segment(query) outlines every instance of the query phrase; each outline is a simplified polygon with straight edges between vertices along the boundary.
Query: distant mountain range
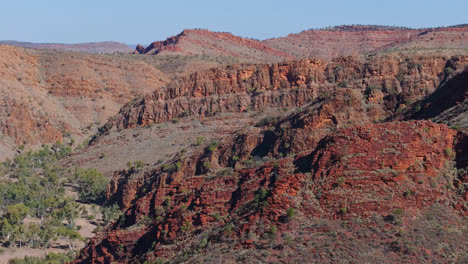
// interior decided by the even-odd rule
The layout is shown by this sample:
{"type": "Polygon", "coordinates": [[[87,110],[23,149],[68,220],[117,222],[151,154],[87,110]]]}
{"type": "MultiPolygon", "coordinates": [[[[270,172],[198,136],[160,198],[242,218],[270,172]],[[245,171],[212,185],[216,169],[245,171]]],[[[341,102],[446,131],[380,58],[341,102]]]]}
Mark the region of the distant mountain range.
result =
{"type": "Polygon", "coordinates": [[[468,48],[468,26],[464,25],[422,29],[413,29],[400,27],[380,26],[348,25],[322,29],[316,29],[306,30],[296,34],[291,34],[285,37],[267,39],[262,41],[238,37],[228,33],[219,33],[201,29],[193,30],[185,30],[181,33],[165,40],[154,42],[147,47],[137,46],[135,52],[143,54],[169,55],[174,54],[193,55],[232,56],[238,58],[264,61],[273,58],[280,60],[295,58],[306,58],[310,57],[331,58],[339,56],[345,56],[399,49],[431,49],[435,48],[464,49],[468,48]]]}
{"type": "Polygon", "coordinates": [[[344,56],[362,54],[399,49],[429,49],[438,48],[461,49],[468,48],[468,23],[454,26],[419,29],[413,29],[405,27],[382,26],[376,25],[345,25],[320,29],[309,29],[296,34],[290,34],[285,37],[267,39],[262,41],[238,36],[225,32],[215,32],[203,29],[188,29],[163,41],[156,41],[148,45],[127,45],[123,43],[109,41],[105,42],[70,44],[52,43],[35,43],[12,41],[0,41],[0,44],[18,46],[26,48],[94,53],[129,53],[153,55],[199,55],[232,57],[243,60],[264,62],[269,61],[278,61],[296,58],[312,57],[331,58],[338,56],[344,56]]]}
{"type": "Polygon", "coordinates": [[[123,53],[130,53],[133,49],[127,45],[122,43],[109,41],[107,42],[83,43],[73,44],[51,43],[35,43],[14,41],[10,40],[0,41],[0,45],[7,45],[16,46],[33,49],[42,49],[49,50],[68,51],[80,52],[93,53],[112,53],[116,52],[123,53]]]}

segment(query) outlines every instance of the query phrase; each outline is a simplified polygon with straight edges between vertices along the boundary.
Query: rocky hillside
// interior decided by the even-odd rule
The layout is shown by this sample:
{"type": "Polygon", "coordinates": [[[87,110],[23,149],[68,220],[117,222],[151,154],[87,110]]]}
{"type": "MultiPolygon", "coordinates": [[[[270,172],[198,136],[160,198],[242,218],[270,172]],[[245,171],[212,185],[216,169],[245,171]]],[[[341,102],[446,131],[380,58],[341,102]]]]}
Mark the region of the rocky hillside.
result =
{"type": "MultiPolygon", "coordinates": [[[[303,135],[324,123],[326,118],[315,117],[314,105],[310,107],[256,130],[245,129],[224,140],[200,147],[194,154],[186,156],[182,153],[163,166],[143,170],[133,168],[116,174],[108,191],[109,201],[117,201],[125,211],[124,215],[105,231],[91,241],[74,263],[89,263],[128,262],[133,259],[156,261],[168,260],[178,262],[209,261],[222,257],[232,263],[253,258],[261,262],[270,261],[296,262],[314,258],[324,261],[336,260],[347,261],[384,261],[388,258],[409,262],[459,260],[466,259],[466,245],[458,234],[464,234],[443,229],[436,235],[433,230],[449,222],[457,231],[465,225],[458,215],[467,213],[467,192],[462,182],[463,174],[458,175],[457,161],[464,151],[460,146],[465,144],[463,134],[442,125],[426,121],[396,122],[355,126],[330,133],[317,142],[296,136],[285,139],[282,135],[295,129],[298,135],[303,135]],[[447,243],[448,247],[439,250],[433,246],[439,243],[447,243]],[[279,149],[266,147],[282,142],[279,149]],[[362,247],[362,251],[356,252],[355,245],[362,247]],[[324,256],[323,250],[335,252],[324,256]],[[303,117],[299,123],[295,121],[298,115],[303,117]],[[288,122],[296,125],[288,128],[288,122]]],[[[334,111],[335,115],[345,115],[356,109],[352,106],[334,111]]]]}
{"type": "Polygon", "coordinates": [[[285,37],[269,39],[262,42],[267,45],[292,55],[298,58],[318,57],[327,58],[331,58],[339,56],[344,56],[373,53],[383,51],[399,49],[468,49],[468,27],[465,25],[452,27],[442,28],[416,29],[367,26],[346,26],[320,30],[308,30],[295,34],[291,34],[285,37]]]}
{"type": "Polygon", "coordinates": [[[64,51],[81,52],[90,53],[130,53],[134,50],[127,45],[122,43],[116,42],[105,42],[85,43],[73,44],[51,43],[36,43],[13,41],[0,41],[0,45],[7,45],[20,47],[32,49],[49,50],[64,51]]]}
{"type": "Polygon", "coordinates": [[[259,41],[235,36],[229,33],[215,32],[207,30],[185,30],[181,33],[161,41],[154,42],[147,47],[138,45],[133,53],[137,54],[160,55],[199,55],[235,58],[247,62],[276,62],[285,60],[317,57],[322,58],[335,58],[341,56],[372,54],[377,52],[399,50],[455,50],[466,53],[468,40],[468,27],[464,25],[440,28],[415,29],[378,26],[356,26],[342,26],[324,29],[308,30],[295,34],[291,34],[285,37],[275,38],[259,41]]]}
{"type": "Polygon", "coordinates": [[[28,148],[42,144],[63,140],[63,136],[70,136],[82,140],[86,136],[94,132],[99,123],[104,123],[108,118],[116,113],[123,104],[136,97],[153,91],[168,81],[167,76],[148,64],[139,61],[106,56],[92,55],[77,53],[66,53],[47,51],[37,51],[8,46],[0,46],[0,60],[4,64],[0,70],[0,129],[2,136],[0,160],[11,155],[16,147],[24,145],[28,148]]]}
{"type": "Polygon", "coordinates": [[[320,96],[329,95],[338,89],[355,88],[367,99],[378,101],[383,105],[388,101],[387,108],[404,106],[415,100],[433,92],[443,78],[446,65],[452,61],[458,61],[457,68],[468,64],[466,56],[449,58],[436,55],[410,56],[391,54],[392,55],[374,56],[364,60],[353,57],[341,58],[330,61],[315,59],[264,65],[237,65],[195,73],[172,82],[165,87],[143,98],[125,106],[120,112],[108,125],[124,128],[163,122],[186,116],[207,116],[222,112],[245,112],[249,110],[259,110],[269,107],[283,107],[287,108],[300,106],[320,96]]]}
{"type": "MultiPolygon", "coordinates": [[[[79,253],[73,263],[306,263],[322,263],[468,263],[468,172],[467,88],[468,64],[466,25],[446,28],[414,29],[373,26],[345,26],[305,32],[263,42],[205,30],[187,30],[162,42],[155,42],[146,48],[138,45],[135,54],[93,54],[39,50],[0,45],[0,159],[57,140],[71,145],[90,137],[89,143],[53,164],[77,175],[78,167],[103,173],[98,202],[108,225],[101,228],[79,253]]],[[[6,163],[9,167],[21,169],[21,160],[6,163]]],[[[70,183],[79,179],[68,176],[70,183]]],[[[96,177],[87,177],[91,184],[96,177]]]]}
{"type": "Polygon", "coordinates": [[[196,55],[219,56],[228,56],[250,61],[280,61],[294,58],[288,54],[270,47],[257,40],[244,38],[233,35],[229,33],[213,32],[206,30],[185,30],[177,35],[169,38],[163,41],[154,42],[145,48],[139,45],[135,51],[136,53],[153,55],[157,54],[162,55],[196,55]]]}
{"type": "MultiPolygon", "coordinates": [[[[202,72],[177,80],[163,89],[124,107],[100,132],[135,131],[127,136],[138,136],[139,126],[181,118],[217,117],[212,112],[268,111],[272,107],[301,107],[276,118],[264,118],[254,125],[247,125],[210,141],[203,141],[181,150],[164,162],[149,162],[142,168],[133,166],[115,173],[107,192],[108,204],[117,203],[124,212],[112,225],[92,239],[74,263],[128,263],[136,261],[191,263],[196,262],[213,262],[221,258],[228,263],[251,261],[266,262],[297,262],[315,259],[320,262],[376,262],[403,261],[407,263],[434,262],[462,262],[467,261],[465,235],[468,194],[466,187],[466,133],[429,121],[391,121],[427,95],[437,94],[444,84],[462,79],[466,57],[443,58],[434,55],[409,57],[392,55],[372,56],[364,61],[354,58],[341,58],[331,61],[311,60],[265,65],[240,65],[202,72]],[[451,67],[456,73],[452,78],[446,74],[451,67]],[[282,98],[276,101],[267,98],[282,98]]],[[[96,138],[92,148],[110,142],[109,134],[96,138]]]]}

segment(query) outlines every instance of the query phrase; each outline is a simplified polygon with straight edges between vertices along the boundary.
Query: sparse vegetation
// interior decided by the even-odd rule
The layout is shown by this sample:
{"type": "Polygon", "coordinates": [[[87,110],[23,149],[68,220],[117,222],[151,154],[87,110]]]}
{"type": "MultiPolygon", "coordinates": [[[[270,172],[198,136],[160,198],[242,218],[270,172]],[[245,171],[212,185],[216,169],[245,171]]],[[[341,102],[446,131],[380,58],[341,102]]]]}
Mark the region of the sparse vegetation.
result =
{"type": "Polygon", "coordinates": [[[202,136],[198,136],[196,140],[196,146],[200,146],[204,141],[206,139],[202,136]]]}
{"type": "Polygon", "coordinates": [[[16,156],[12,162],[3,163],[0,170],[9,178],[13,178],[17,180],[0,184],[0,192],[1,208],[3,213],[0,219],[0,230],[3,240],[12,247],[21,247],[26,246],[34,248],[46,248],[50,246],[51,241],[60,238],[66,239],[70,250],[74,250],[76,241],[83,240],[78,231],[79,227],[75,225],[75,220],[79,215],[81,210],[76,201],[66,196],[64,185],[70,182],[77,183],[82,192],[83,199],[95,200],[100,198],[102,188],[107,187],[107,182],[103,185],[99,185],[102,180],[96,170],[77,169],[72,174],[62,168],[52,165],[58,160],[66,156],[70,151],[69,147],[57,143],[50,147],[44,146],[41,150],[16,156]],[[31,223],[24,223],[23,219],[30,216],[41,220],[31,223]],[[69,173],[69,177],[61,176],[69,173]]]}
{"type": "Polygon", "coordinates": [[[267,117],[262,118],[257,124],[256,126],[258,127],[262,127],[271,125],[275,125],[277,123],[277,119],[275,117],[271,116],[267,116],[267,117]]]}
{"type": "Polygon", "coordinates": [[[217,148],[218,146],[218,142],[214,141],[212,141],[209,146],[205,149],[206,153],[210,153],[214,152],[217,148]]]}
{"type": "Polygon", "coordinates": [[[454,71],[454,69],[450,67],[448,67],[444,69],[444,73],[446,77],[447,76],[451,75],[454,71]]]}

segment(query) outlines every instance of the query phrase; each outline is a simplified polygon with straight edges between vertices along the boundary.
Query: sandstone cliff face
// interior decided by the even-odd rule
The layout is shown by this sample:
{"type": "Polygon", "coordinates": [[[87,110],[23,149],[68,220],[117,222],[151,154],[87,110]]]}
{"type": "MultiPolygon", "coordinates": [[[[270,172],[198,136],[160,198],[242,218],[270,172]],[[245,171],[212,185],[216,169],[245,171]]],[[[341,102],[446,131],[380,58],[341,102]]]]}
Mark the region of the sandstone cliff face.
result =
{"type": "MultiPolygon", "coordinates": [[[[216,237],[228,236],[247,248],[252,241],[243,240],[247,234],[261,236],[266,231],[258,223],[276,227],[275,233],[288,232],[287,209],[295,208],[297,214],[305,218],[317,217],[347,219],[358,216],[366,218],[376,214],[385,217],[402,208],[409,213],[429,207],[436,202],[454,205],[459,196],[452,190],[445,188],[456,179],[445,173],[452,158],[444,150],[453,149],[456,132],[445,126],[425,121],[407,122],[370,125],[341,130],[321,140],[319,144],[297,155],[250,168],[214,171],[223,164],[223,154],[227,150],[236,148],[236,142],[222,142],[213,151],[201,150],[199,154],[186,158],[179,158],[180,170],[175,167],[169,170],[161,168],[147,172],[138,180],[141,184],[133,193],[128,190],[123,193],[135,198],[128,207],[128,203],[121,204],[127,209],[123,217],[103,233],[92,239],[75,263],[103,263],[115,261],[126,262],[137,256],[171,257],[186,246],[177,242],[200,234],[213,243],[218,243],[216,237]]],[[[253,149],[258,141],[249,141],[249,148],[253,149]]]]}
{"type": "Polygon", "coordinates": [[[433,92],[444,76],[444,68],[448,61],[456,60],[460,67],[468,63],[467,58],[462,56],[450,60],[442,56],[417,56],[411,57],[392,55],[371,57],[364,61],[352,57],[335,59],[331,62],[313,59],[280,64],[245,66],[247,65],[230,66],[220,69],[198,72],[172,82],[165,88],[125,106],[109,125],[124,128],[167,121],[184,116],[206,116],[221,112],[244,112],[248,110],[258,110],[270,107],[298,107],[320,97],[324,97],[347,87],[355,89],[354,93],[362,93],[361,99],[355,94],[355,99],[344,103],[359,104],[364,97],[369,105],[368,111],[373,112],[374,119],[387,117],[383,112],[406,106],[411,102],[433,92]]]}
{"type": "MultiPolygon", "coordinates": [[[[159,258],[184,261],[209,247],[205,253],[211,256],[226,246],[235,253],[242,249],[265,248],[270,252],[286,247],[293,256],[301,252],[313,252],[314,246],[304,244],[304,248],[289,247],[278,237],[285,238],[291,232],[305,240],[318,239],[311,234],[322,233],[324,228],[319,221],[349,226],[343,232],[360,244],[373,243],[369,237],[355,230],[373,229],[384,256],[396,259],[407,257],[408,262],[446,259],[441,252],[408,254],[408,245],[400,241],[401,233],[378,236],[395,227],[415,235],[425,229],[416,225],[417,221],[427,221],[424,215],[440,205],[453,220],[468,213],[466,182],[466,134],[429,121],[392,122],[400,112],[412,107],[412,103],[435,90],[440,81],[457,83],[444,102],[458,101],[461,77],[449,79],[444,72],[449,65],[463,74],[466,57],[449,58],[433,56],[402,57],[387,55],[372,57],[365,61],[354,58],[340,58],[330,62],[319,60],[303,60],[289,63],[249,66],[242,65],[201,72],[176,80],[163,89],[125,107],[101,132],[115,127],[125,129],[189,115],[206,116],[218,111],[243,112],[245,108],[258,110],[268,107],[301,106],[286,117],[266,119],[256,125],[238,130],[221,140],[196,147],[188,155],[183,151],[164,164],[153,164],[142,171],[133,169],[116,172],[107,193],[109,203],[118,203],[124,211],[123,215],[103,232],[93,238],[74,263],[130,262],[134,257],[141,261],[159,258]],[[279,93],[285,95],[278,101],[265,99],[271,94],[277,99],[279,93]]],[[[363,256],[355,254],[352,247],[341,245],[352,259],[366,260],[363,256]]],[[[292,259],[279,253],[266,261],[286,261],[292,259]]],[[[458,251],[466,244],[452,244],[458,251]]],[[[415,239],[415,243],[429,243],[415,239]]],[[[424,244],[432,250],[433,246],[424,244]]]]}
{"type": "Polygon", "coordinates": [[[468,124],[468,117],[466,111],[468,108],[468,68],[461,69],[450,74],[448,73],[454,70],[450,66],[445,69],[450,69],[447,73],[446,79],[444,81],[432,95],[416,103],[419,106],[418,111],[414,111],[407,114],[408,115],[407,119],[431,119],[436,122],[440,123],[444,123],[450,126],[457,127],[466,127],[468,124]]]}

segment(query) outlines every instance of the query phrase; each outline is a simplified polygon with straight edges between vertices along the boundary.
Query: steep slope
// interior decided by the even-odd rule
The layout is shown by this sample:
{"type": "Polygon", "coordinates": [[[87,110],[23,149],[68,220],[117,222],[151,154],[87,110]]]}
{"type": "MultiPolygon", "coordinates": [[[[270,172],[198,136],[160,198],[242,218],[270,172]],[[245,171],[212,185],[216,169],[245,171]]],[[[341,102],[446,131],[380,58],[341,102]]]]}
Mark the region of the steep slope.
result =
{"type": "MultiPolygon", "coordinates": [[[[343,130],[323,139],[317,146],[297,155],[250,168],[222,169],[222,166],[230,166],[224,158],[231,149],[237,149],[247,142],[231,141],[221,142],[218,147],[202,150],[190,157],[173,159],[182,165],[168,170],[164,167],[144,172],[132,171],[123,172],[124,177],[115,181],[118,189],[111,189],[111,193],[124,188],[125,192],[116,194],[124,201],[125,214],[107,230],[91,240],[75,263],[105,263],[116,261],[125,263],[135,258],[144,259],[164,258],[171,259],[195,257],[206,249],[215,252],[229,244],[239,248],[268,248],[268,244],[285,245],[278,237],[283,237],[283,233],[295,233],[299,223],[308,224],[323,219],[379,218],[386,221],[406,221],[430,208],[436,201],[453,205],[460,199],[454,191],[444,188],[456,179],[443,172],[451,168],[445,166],[452,158],[444,153],[447,148],[452,149],[456,132],[443,125],[438,125],[428,122],[409,122],[403,123],[380,124],[343,130]],[[398,220],[402,217],[398,210],[408,215],[398,220]]],[[[287,255],[279,256],[281,261],[285,261],[297,251],[293,247],[287,255]]],[[[386,248],[391,248],[393,238],[382,244],[382,255],[386,248]]],[[[422,260],[423,256],[418,254],[409,257],[414,261],[422,260]]],[[[429,259],[443,258],[439,252],[434,252],[429,259]]],[[[407,253],[395,251],[390,254],[403,255],[407,253]]],[[[357,257],[349,248],[347,253],[357,257]]],[[[403,225],[404,231],[412,226],[403,225]]],[[[458,244],[456,251],[463,245],[458,244]]]]}
{"type": "Polygon", "coordinates": [[[3,64],[0,70],[0,117],[0,130],[2,134],[2,145],[6,148],[2,153],[0,159],[11,155],[14,148],[26,144],[28,148],[38,145],[62,140],[64,135],[69,135],[81,140],[95,130],[95,123],[105,122],[110,116],[114,115],[124,103],[140,95],[153,91],[169,80],[165,75],[153,67],[143,62],[116,57],[46,51],[37,51],[8,46],[0,46],[0,58],[3,64]]]}
{"type": "Polygon", "coordinates": [[[250,61],[273,62],[281,61],[287,59],[292,59],[293,57],[286,53],[270,47],[256,40],[235,36],[229,33],[213,32],[206,30],[185,30],[177,35],[169,38],[163,41],[154,42],[145,48],[138,46],[134,52],[142,54],[177,55],[195,55],[218,56],[228,56],[250,61]]]}
{"type": "Polygon", "coordinates": [[[286,37],[263,40],[265,44],[282,51],[293,55],[298,58],[311,57],[331,58],[339,56],[345,56],[363,54],[367,54],[373,52],[398,49],[434,49],[438,48],[461,49],[468,49],[468,27],[463,25],[457,27],[418,29],[396,28],[368,26],[346,26],[320,30],[307,30],[297,34],[291,34],[286,37]]]}
{"type": "Polygon", "coordinates": [[[375,56],[364,60],[353,58],[340,58],[330,62],[319,60],[303,60],[294,62],[266,65],[237,65],[203,71],[173,81],[165,87],[149,95],[124,106],[117,115],[101,128],[91,147],[66,159],[67,166],[96,167],[108,176],[112,176],[115,170],[125,169],[127,161],[143,160],[147,165],[168,159],[179,149],[190,149],[190,144],[195,144],[197,136],[203,136],[207,140],[223,138],[246,125],[261,124],[265,126],[274,121],[274,117],[288,116],[297,106],[303,109],[285,122],[281,122],[283,127],[274,138],[275,142],[265,141],[261,151],[271,151],[276,156],[300,151],[305,148],[300,139],[288,144],[292,138],[302,139],[303,142],[318,142],[322,137],[338,128],[344,128],[352,125],[377,122],[390,118],[394,114],[410,107],[411,103],[423,97],[433,91],[443,77],[444,66],[448,63],[456,64],[455,60],[461,59],[457,66],[462,67],[465,57],[455,57],[451,59],[437,55],[411,56],[392,54],[383,56],[375,56]],[[210,128],[216,131],[216,135],[209,133],[210,128]],[[314,122],[303,130],[306,123],[314,122]],[[265,121],[259,122],[265,116],[265,121]]]}
{"type": "Polygon", "coordinates": [[[455,127],[468,127],[468,68],[461,69],[457,72],[450,74],[448,74],[454,70],[449,65],[447,68],[447,78],[436,91],[427,98],[421,101],[415,103],[415,111],[408,113],[406,119],[430,119],[435,122],[442,123],[455,127]]]}
{"type": "Polygon", "coordinates": [[[15,46],[32,49],[50,50],[63,51],[82,52],[89,53],[130,53],[134,50],[125,44],[117,42],[106,42],[84,43],[73,44],[51,43],[32,43],[28,42],[8,41],[0,41],[0,45],[8,45],[15,46]]]}
{"type": "MultiPolygon", "coordinates": [[[[200,72],[175,80],[162,89],[124,106],[118,114],[104,126],[87,151],[96,154],[112,145],[126,144],[120,152],[131,160],[144,160],[144,168],[131,166],[115,172],[107,191],[108,204],[117,203],[124,211],[123,215],[103,232],[97,234],[81,252],[75,263],[99,263],[145,261],[186,263],[223,261],[233,263],[249,261],[266,262],[296,262],[316,259],[320,262],[402,262],[409,263],[432,262],[464,262],[466,258],[466,220],[462,217],[468,213],[466,134],[429,121],[385,122],[431,93],[439,93],[438,84],[454,82],[454,88],[465,82],[455,78],[447,78],[447,68],[463,73],[468,61],[464,55],[448,58],[441,55],[408,55],[392,53],[363,59],[353,57],[339,58],[329,61],[314,59],[275,64],[237,65],[200,72]],[[147,154],[162,142],[173,147],[158,154],[147,154]],[[227,122],[240,121],[231,128],[215,126],[224,118],[227,122]],[[207,135],[212,128],[217,133],[199,142],[195,135],[207,135]],[[283,114],[277,113],[283,107],[296,109],[283,114]],[[191,136],[178,141],[172,137],[171,132],[182,137],[191,136]],[[168,122],[159,127],[152,124],[168,122]],[[143,143],[132,143],[132,138],[143,143]],[[195,123],[200,119],[203,127],[195,123]],[[180,130],[194,132],[183,134],[180,130]]],[[[98,167],[117,155],[106,152],[106,158],[91,158],[98,167]]],[[[70,164],[78,165],[84,156],[77,154],[65,160],[70,164]]],[[[446,93],[458,98],[459,87],[446,93]]],[[[447,96],[444,102],[458,101],[447,96]]]]}

